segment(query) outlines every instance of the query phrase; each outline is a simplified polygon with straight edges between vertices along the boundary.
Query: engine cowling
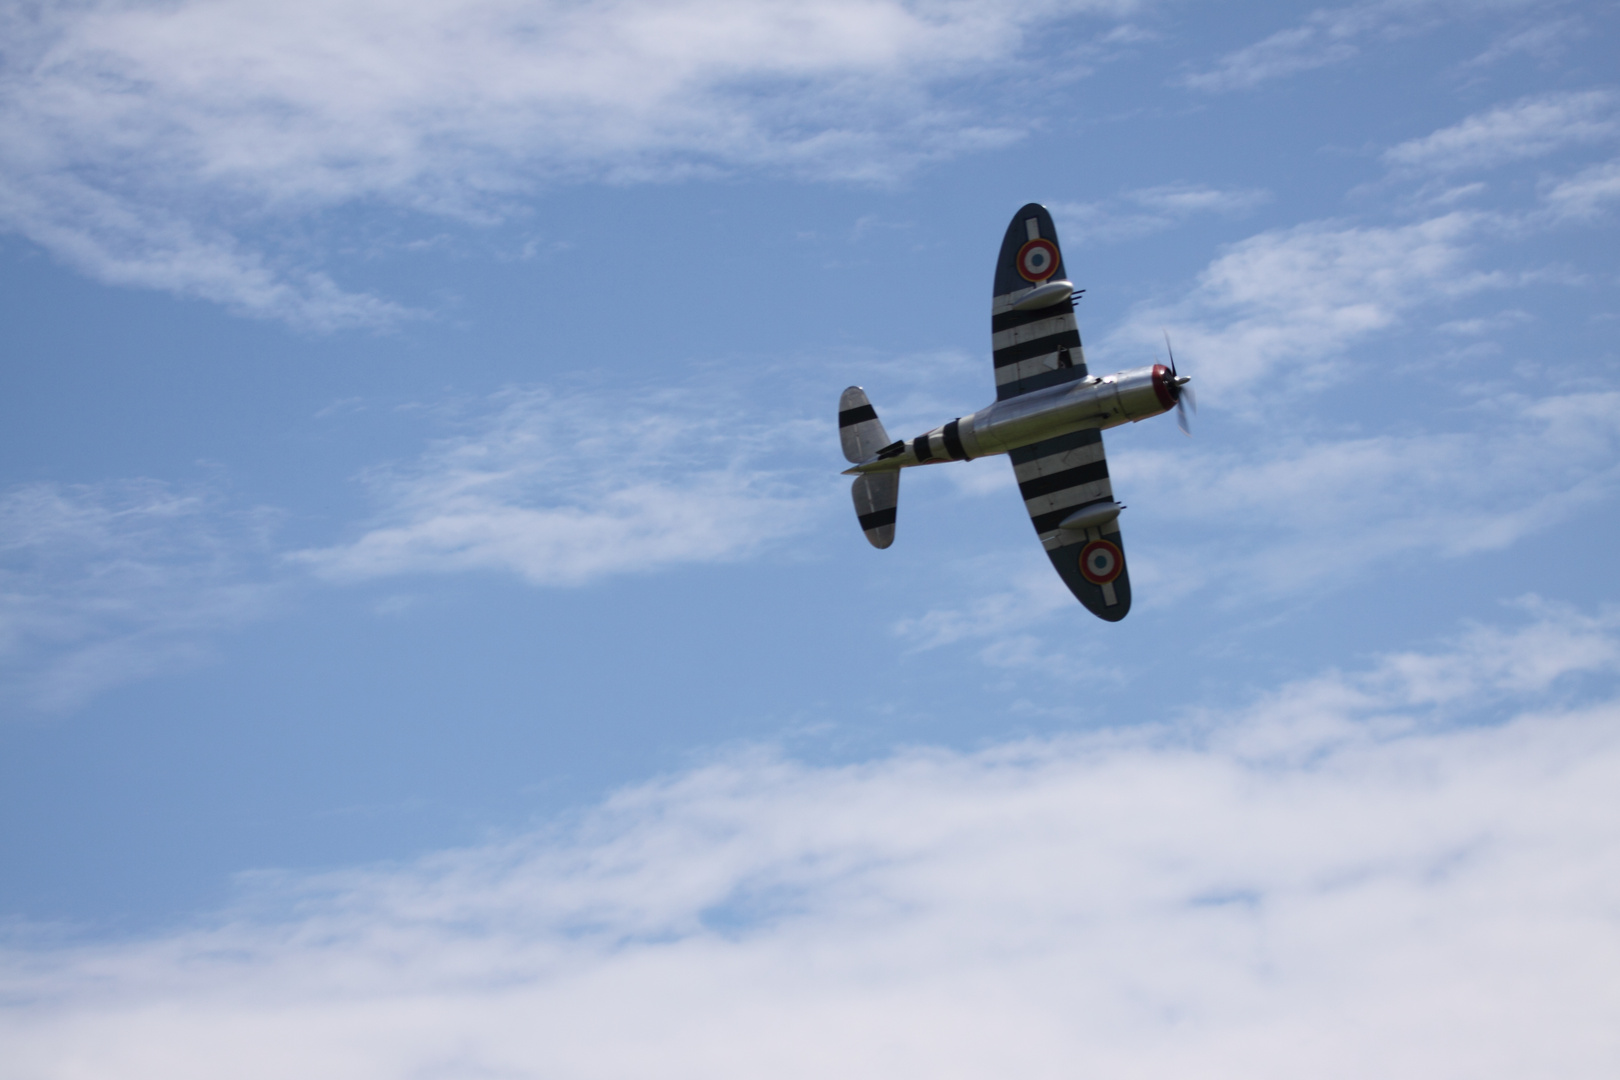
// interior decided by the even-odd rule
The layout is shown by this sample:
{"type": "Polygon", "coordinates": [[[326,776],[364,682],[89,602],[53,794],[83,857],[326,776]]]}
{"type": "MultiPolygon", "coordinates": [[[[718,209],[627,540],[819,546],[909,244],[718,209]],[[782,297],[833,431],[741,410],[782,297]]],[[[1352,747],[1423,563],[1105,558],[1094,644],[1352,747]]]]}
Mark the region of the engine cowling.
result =
{"type": "Polygon", "coordinates": [[[1133,422],[1165,413],[1176,406],[1177,389],[1170,369],[1164,364],[1155,364],[1149,367],[1128,370],[1106,378],[1115,383],[1119,413],[1133,422]]]}

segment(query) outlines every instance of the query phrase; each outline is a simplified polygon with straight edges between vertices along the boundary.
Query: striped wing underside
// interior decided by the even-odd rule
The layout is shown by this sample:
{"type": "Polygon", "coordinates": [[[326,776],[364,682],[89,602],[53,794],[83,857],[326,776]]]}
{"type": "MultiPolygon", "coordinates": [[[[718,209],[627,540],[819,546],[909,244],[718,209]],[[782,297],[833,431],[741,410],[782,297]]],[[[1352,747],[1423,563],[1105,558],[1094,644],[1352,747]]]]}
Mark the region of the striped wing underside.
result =
{"type": "MultiPolygon", "coordinates": [[[[1079,601],[1100,618],[1117,622],[1129,612],[1131,592],[1117,520],[1081,535],[1057,529],[1062,520],[1086,505],[1113,498],[1100,431],[1088,429],[1016,449],[1010,455],[1022,495],[1036,531],[1057,572],[1079,601]],[[1088,579],[1079,562],[1090,543],[1105,540],[1119,552],[1116,577],[1101,583],[1088,579]]],[[[1083,378],[1087,372],[1072,301],[1026,312],[1009,310],[1036,283],[1019,274],[1017,258],[1031,240],[1044,239],[1058,249],[1058,260],[1044,280],[1066,279],[1055,227],[1045,207],[1030,203],[1016,214],[1004,238],[997,264],[992,311],[993,351],[998,401],[1083,378]]]]}

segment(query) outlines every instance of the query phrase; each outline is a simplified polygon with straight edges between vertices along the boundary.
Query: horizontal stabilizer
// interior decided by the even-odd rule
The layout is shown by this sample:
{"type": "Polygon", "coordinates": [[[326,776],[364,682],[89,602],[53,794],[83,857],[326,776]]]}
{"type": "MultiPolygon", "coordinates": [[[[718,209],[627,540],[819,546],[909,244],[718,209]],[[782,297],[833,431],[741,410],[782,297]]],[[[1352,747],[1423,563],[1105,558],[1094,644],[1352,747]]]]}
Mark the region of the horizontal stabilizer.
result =
{"type": "Polygon", "coordinates": [[[842,449],[848,462],[859,463],[871,458],[891,443],[884,428],[861,386],[851,386],[842,393],[839,406],[839,424],[842,449]]]}
{"type": "Polygon", "coordinates": [[[883,549],[894,543],[900,471],[881,472],[859,475],[852,484],[852,496],[861,527],[870,543],[876,548],[883,549]]]}

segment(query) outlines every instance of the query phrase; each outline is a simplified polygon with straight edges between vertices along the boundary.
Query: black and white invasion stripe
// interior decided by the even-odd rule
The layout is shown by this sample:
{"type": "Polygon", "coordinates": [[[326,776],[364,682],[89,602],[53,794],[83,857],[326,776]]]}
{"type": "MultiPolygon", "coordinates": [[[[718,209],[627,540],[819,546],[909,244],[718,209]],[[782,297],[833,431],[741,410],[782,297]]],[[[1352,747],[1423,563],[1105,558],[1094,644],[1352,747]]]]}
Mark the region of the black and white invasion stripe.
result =
{"type": "Polygon", "coordinates": [[[926,434],[912,439],[911,448],[918,462],[970,460],[960,437],[960,417],[926,434]]]}
{"type": "Polygon", "coordinates": [[[1007,310],[1021,297],[1018,292],[994,298],[992,318],[992,345],[998,400],[1003,400],[1036,390],[1085,377],[1086,368],[1072,299],[1066,300],[1050,307],[1025,311],[1007,310]]]}
{"type": "MultiPolygon", "coordinates": [[[[1096,430],[1082,430],[1017,449],[1010,453],[1019,487],[1034,528],[1048,551],[1077,539],[1065,536],[1057,529],[1063,520],[1085,506],[1113,498],[1101,433],[1096,430]]],[[[1111,522],[1102,529],[1102,533],[1118,533],[1117,523],[1111,522]]]]}

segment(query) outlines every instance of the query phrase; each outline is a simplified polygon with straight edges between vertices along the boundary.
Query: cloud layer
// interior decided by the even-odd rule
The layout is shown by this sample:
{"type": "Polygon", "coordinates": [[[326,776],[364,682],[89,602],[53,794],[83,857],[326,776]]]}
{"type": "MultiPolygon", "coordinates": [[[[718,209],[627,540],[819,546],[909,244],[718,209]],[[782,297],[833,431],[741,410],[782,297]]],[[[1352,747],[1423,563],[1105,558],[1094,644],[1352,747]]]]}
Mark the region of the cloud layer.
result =
{"type": "Polygon", "coordinates": [[[376,469],[367,477],[383,506],[377,519],[347,544],[292,554],[292,560],[334,580],[357,580],[407,573],[491,570],[514,572],[535,585],[576,585],[608,575],[740,557],[806,527],[834,483],[823,475],[813,482],[798,461],[783,459],[783,450],[799,442],[809,446],[826,434],[821,425],[785,417],[744,416],[741,407],[723,405],[720,392],[691,390],[606,398],[533,389],[506,391],[480,407],[463,434],[441,440],[410,466],[376,469]]]}
{"type": "Polygon", "coordinates": [[[1455,212],[1406,224],[1383,226],[1324,221],[1264,232],[1232,245],[1203,270],[1192,290],[1171,304],[1144,304],[1104,341],[1107,348],[1160,347],[1162,328],[1169,327],[1179,348],[1199,357],[1199,389],[1209,388],[1228,407],[1248,407],[1254,394],[1269,395],[1331,376],[1330,361],[1372,334],[1393,329],[1412,311],[1509,282],[1505,275],[1473,269],[1473,246],[1498,223],[1488,214],[1455,212]]]}
{"type": "Polygon", "coordinates": [[[1620,96],[1607,89],[1576,92],[1562,92],[1533,96],[1469,117],[1457,124],[1390,148],[1383,156],[1386,164],[1411,172],[1443,172],[1489,168],[1509,162],[1543,156],[1568,146],[1608,141],[1620,134],[1620,96]]]}
{"type": "Polygon", "coordinates": [[[167,289],[318,327],[386,322],[402,313],[383,300],[342,290],[290,245],[272,246],[267,233],[334,208],[380,205],[474,221],[498,220],[539,185],[573,178],[625,182],[752,168],[865,182],[889,180],[919,161],[1007,141],[1020,133],[941,103],[936,87],[996,70],[1020,52],[1027,29],[1070,14],[1127,9],[1128,0],[1048,0],[1031,4],[827,0],[787,6],[758,0],[580,3],[461,0],[446,4],[294,0],[271,9],[243,0],[188,0],[159,6],[100,3],[14,11],[0,23],[7,40],[0,94],[0,221],[101,280],[167,289]]]}
{"type": "Polygon", "coordinates": [[[375,467],[363,475],[377,509],[336,544],[294,551],[278,550],[271,529],[278,515],[270,509],[243,510],[208,489],[187,490],[147,479],[88,486],[24,485],[0,494],[0,685],[15,704],[47,711],[73,710],[110,687],[205,657],[209,638],[270,612],[275,595],[313,575],[340,584],[402,575],[485,571],[512,574],[539,586],[576,586],[614,575],[662,571],[678,565],[745,558],[815,526],[833,499],[845,499],[846,482],[825,466],[827,419],[810,420],[726,398],[728,392],[702,385],[611,395],[512,388],[484,400],[451,402],[433,412],[457,432],[430,443],[416,461],[375,467]]]}
{"type": "Polygon", "coordinates": [[[1422,2],[1381,2],[1375,1],[1338,8],[1314,10],[1298,25],[1273,33],[1266,38],[1222,56],[1211,69],[1186,76],[1184,81],[1189,87],[1208,92],[1246,90],[1268,81],[1343,62],[1357,56],[1369,38],[1406,32],[1433,18],[1437,4],[1422,2]]]}
{"type": "Polygon", "coordinates": [[[1481,408],[1471,431],[1313,441],[1282,437],[1261,455],[1145,452],[1133,456],[1122,481],[1138,491],[1160,521],[1180,518],[1205,525],[1197,533],[1210,536],[1209,523],[1224,522],[1216,541],[1182,540],[1181,587],[1222,583],[1235,595],[1287,595],[1317,584],[1351,581],[1368,567],[1403,553],[1424,552],[1451,557],[1505,548],[1528,535],[1557,526],[1574,513],[1620,495],[1620,393],[1606,392],[1529,400],[1509,394],[1481,408]]]}
{"type": "Polygon", "coordinates": [[[1527,625],[1473,628],[1441,651],[1384,656],[1362,670],[1284,686],[1232,714],[961,753],[921,750],[862,765],[818,768],[748,752],[619,794],[580,824],[391,868],[261,881],[254,901],[213,926],[131,944],[13,947],[5,961],[0,1024],[13,1074],[30,1080],[87,1075],[130,1077],[667,1076],[1172,1076],[1607,1077],[1620,1062],[1614,1015],[1620,825],[1607,809],[1620,775],[1620,702],[1578,690],[1594,677],[1609,687],[1620,660],[1613,618],[1542,606],[1527,625]]]}
{"type": "MultiPolygon", "coordinates": [[[[1489,0],[1485,3],[1456,3],[1451,0],[1368,0],[1342,7],[1315,9],[1297,24],[1222,56],[1211,68],[1184,76],[1183,83],[1191,88],[1212,93],[1254,89],[1259,84],[1350,61],[1366,49],[1418,34],[1448,23],[1530,7],[1522,0],[1489,0]]],[[[1562,20],[1550,25],[1542,18],[1530,32],[1510,32],[1471,63],[1476,66],[1490,63],[1517,52],[1547,52],[1555,48],[1557,36],[1572,32],[1571,20],[1562,20]]]]}
{"type": "Polygon", "coordinates": [[[92,486],[26,485],[0,495],[0,669],[8,695],[33,708],[56,712],[76,707],[113,685],[191,662],[204,655],[206,636],[259,616],[270,608],[274,592],[264,569],[273,514],[224,511],[207,492],[187,491],[154,481],[129,481],[92,486]]]}
{"type": "Polygon", "coordinates": [[[1175,183],[1127,191],[1113,201],[1089,203],[1055,203],[1050,206],[1069,245],[1128,240],[1169,229],[1197,215],[1206,214],[1237,216],[1248,213],[1269,200],[1270,193],[1257,189],[1228,190],[1187,183],[1175,183]]]}

